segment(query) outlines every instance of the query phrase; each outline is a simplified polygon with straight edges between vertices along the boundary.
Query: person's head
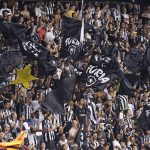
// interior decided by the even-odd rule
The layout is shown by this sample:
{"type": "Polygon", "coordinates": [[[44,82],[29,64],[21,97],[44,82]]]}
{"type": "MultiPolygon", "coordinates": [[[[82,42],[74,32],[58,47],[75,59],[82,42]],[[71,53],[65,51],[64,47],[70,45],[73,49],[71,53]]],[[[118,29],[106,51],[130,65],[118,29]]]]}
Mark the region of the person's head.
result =
{"type": "Polygon", "coordinates": [[[133,145],[132,150],[138,150],[138,148],[139,150],[138,145],[133,145]]]}
{"type": "MultiPolygon", "coordinates": [[[[1,129],[0,131],[0,139],[3,139],[4,137],[4,133],[1,129]]],[[[0,142],[2,142],[1,140],[0,142]]]]}
{"type": "Polygon", "coordinates": [[[15,1],[15,2],[14,6],[17,7],[18,7],[18,3],[19,5],[18,1],[15,1]]]}
{"type": "Polygon", "coordinates": [[[25,100],[26,104],[31,104],[32,102],[32,98],[30,97],[26,97],[25,100]]]}
{"type": "Polygon", "coordinates": [[[72,18],[76,18],[77,17],[76,13],[72,13],[72,18]]]}
{"type": "Polygon", "coordinates": [[[17,113],[16,112],[12,112],[11,114],[12,118],[17,119],[17,113]]]}
{"type": "Polygon", "coordinates": [[[5,2],[3,2],[3,8],[7,8],[7,3],[5,2]]]}
{"type": "Polygon", "coordinates": [[[104,138],[100,138],[99,140],[99,144],[102,146],[104,146],[105,140],[104,138]]]}
{"type": "Polygon", "coordinates": [[[67,3],[65,3],[65,7],[66,9],[70,9],[70,5],[67,3]]]}
{"type": "Polygon", "coordinates": [[[150,135],[150,130],[147,130],[146,133],[146,135],[150,135]]]}
{"type": "Polygon", "coordinates": [[[79,104],[83,106],[85,103],[85,101],[82,97],[79,102],[79,104]]]}
{"type": "Polygon", "coordinates": [[[110,143],[105,143],[104,146],[104,150],[109,150],[110,148],[110,143]]]}
{"type": "Polygon", "coordinates": [[[10,109],[11,105],[10,101],[8,99],[6,102],[5,100],[4,108],[6,109],[10,109]]]}
{"type": "Polygon", "coordinates": [[[58,10],[56,11],[59,16],[61,14],[61,10],[60,9],[56,9],[58,10]]]}
{"type": "Polygon", "coordinates": [[[113,24],[111,23],[109,23],[109,29],[113,29],[113,24]]]}
{"type": "Polygon", "coordinates": [[[43,113],[44,114],[44,118],[49,118],[47,117],[51,118],[52,117],[52,113],[48,111],[43,113]]]}
{"type": "Polygon", "coordinates": [[[20,116],[19,114],[19,121],[25,121],[25,117],[22,113],[20,116]]]}
{"type": "Polygon", "coordinates": [[[122,12],[125,13],[127,12],[127,10],[125,6],[122,8],[122,12]]]}
{"type": "Polygon", "coordinates": [[[124,29],[125,27],[125,23],[123,21],[120,26],[121,29],[124,29]]]}
{"type": "Polygon", "coordinates": [[[120,143],[122,150],[126,150],[126,145],[125,141],[121,141],[120,143]]]}
{"type": "Polygon", "coordinates": [[[10,125],[9,124],[5,124],[4,127],[4,132],[9,132],[10,130],[10,125]]]}
{"type": "Polygon", "coordinates": [[[126,42],[126,48],[129,48],[130,47],[129,42],[126,42]]]}
{"type": "Polygon", "coordinates": [[[123,30],[120,30],[119,33],[119,37],[122,37],[123,35],[123,30]]]}
{"type": "Polygon", "coordinates": [[[98,20],[99,18],[98,19],[98,14],[95,14],[95,19],[93,20],[98,20]]]}
{"type": "Polygon", "coordinates": [[[72,5],[71,8],[71,10],[75,11],[76,8],[75,5],[72,5]]]}
{"type": "Polygon", "coordinates": [[[3,18],[7,18],[8,17],[8,13],[5,9],[2,13],[3,14],[3,18]]]}
{"type": "Polygon", "coordinates": [[[97,134],[95,132],[93,135],[93,139],[96,140],[97,140],[97,134]]]}
{"type": "Polygon", "coordinates": [[[41,144],[41,150],[45,150],[46,149],[46,145],[43,141],[41,144]]]}
{"type": "Polygon", "coordinates": [[[24,5],[24,10],[27,10],[28,6],[27,8],[27,5],[24,5]]]}
{"type": "Polygon", "coordinates": [[[62,134],[61,139],[63,141],[67,140],[66,139],[66,135],[64,134],[62,134]]]}
{"type": "Polygon", "coordinates": [[[93,26],[98,27],[98,22],[97,21],[93,21],[93,26]]]}
{"type": "Polygon", "coordinates": [[[126,109],[128,110],[125,110],[125,113],[126,117],[131,117],[132,115],[132,111],[130,109],[126,109]]]}
{"type": "Polygon", "coordinates": [[[121,137],[121,135],[119,134],[116,135],[116,140],[119,141],[120,141],[121,137]]]}
{"type": "Polygon", "coordinates": [[[130,2],[128,6],[129,10],[132,10],[133,8],[133,4],[131,3],[130,2]]]}
{"type": "Polygon", "coordinates": [[[141,111],[140,110],[136,110],[135,115],[138,119],[139,118],[141,113],[141,111]]]}
{"type": "Polygon", "coordinates": [[[120,150],[120,147],[118,146],[114,146],[114,149],[112,150],[120,150]]]}
{"type": "Polygon", "coordinates": [[[20,16],[19,21],[21,24],[22,24],[24,20],[23,16],[20,16]]]}
{"type": "Polygon", "coordinates": [[[97,6],[96,9],[97,12],[101,11],[100,10],[100,6],[97,6]]]}

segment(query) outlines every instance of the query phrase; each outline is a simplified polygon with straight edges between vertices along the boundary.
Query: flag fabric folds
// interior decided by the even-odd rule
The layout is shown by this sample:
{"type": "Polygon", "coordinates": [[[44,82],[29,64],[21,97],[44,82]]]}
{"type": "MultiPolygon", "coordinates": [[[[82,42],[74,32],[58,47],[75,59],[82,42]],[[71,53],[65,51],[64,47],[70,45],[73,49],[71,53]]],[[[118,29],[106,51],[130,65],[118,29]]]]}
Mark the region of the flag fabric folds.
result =
{"type": "Polygon", "coordinates": [[[47,76],[55,72],[57,67],[56,65],[57,65],[54,57],[50,54],[46,48],[39,44],[30,40],[26,41],[20,42],[20,46],[23,54],[29,58],[32,58],[38,61],[38,68],[39,66],[38,76],[47,76]]]}
{"type": "Polygon", "coordinates": [[[139,77],[136,75],[130,74],[126,74],[125,76],[124,74],[124,78],[123,76],[120,82],[120,86],[118,92],[118,94],[132,96],[130,97],[134,96],[134,92],[139,83],[139,77]]]}
{"type": "Polygon", "coordinates": [[[72,99],[73,94],[76,81],[76,76],[73,76],[68,78],[60,80],[59,80],[55,87],[56,87],[55,89],[50,92],[46,95],[45,100],[42,104],[42,110],[45,111],[50,111],[58,113],[64,113],[64,103],[65,103],[72,99]]]}
{"type": "Polygon", "coordinates": [[[142,68],[143,56],[141,51],[137,49],[134,49],[130,51],[129,54],[127,54],[125,58],[124,63],[127,68],[134,73],[139,73],[140,72],[142,68]]]}
{"type": "Polygon", "coordinates": [[[138,119],[137,123],[138,127],[142,129],[143,130],[149,130],[150,128],[150,103],[149,103],[145,105],[141,114],[139,118],[138,119]]]}
{"type": "Polygon", "coordinates": [[[75,137],[74,142],[79,146],[78,149],[87,148],[87,140],[85,128],[85,125],[81,124],[81,125],[75,137]]]}
{"type": "Polygon", "coordinates": [[[32,58],[38,61],[40,70],[40,76],[47,76],[52,73],[55,72],[56,68],[56,62],[54,58],[49,54],[47,49],[41,45],[36,42],[29,40],[25,39],[25,35],[26,27],[18,24],[10,23],[0,23],[0,30],[5,38],[8,42],[11,41],[13,45],[15,41],[16,42],[19,42],[20,48],[21,51],[23,55],[27,56],[28,59],[30,59],[32,58]]]}
{"type": "Polygon", "coordinates": [[[26,30],[26,27],[22,25],[13,23],[4,22],[0,22],[0,30],[4,37],[7,41],[12,43],[13,45],[15,41],[16,42],[18,38],[22,40],[24,39],[26,30]]]}
{"type": "MultiPolygon", "coordinates": [[[[81,78],[86,79],[83,81],[84,83],[85,81],[86,87],[91,87],[101,90],[99,89],[104,89],[110,82],[116,79],[119,75],[119,67],[116,61],[115,60],[110,58],[111,57],[105,57],[104,55],[95,52],[92,56],[88,66],[85,73],[83,73],[81,78]]],[[[82,81],[82,79],[80,80],[82,81]]]]}
{"type": "Polygon", "coordinates": [[[62,42],[61,53],[60,53],[62,58],[73,57],[78,54],[80,54],[82,51],[81,43],[82,41],[83,42],[84,33],[89,33],[93,33],[94,31],[93,27],[90,25],[86,23],[84,23],[84,27],[83,26],[83,21],[78,20],[64,16],[62,20],[61,28],[62,30],[62,35],[63,37],[62,42]],[[83,33],[83,28],[84,30],[84,32],[83,33]],[[82,31],[82,35],[81,32],[81,30],[82,31]],[[82,26],[82,30],[81,29],[82,26]],[[79,41],[81,40],[81,42],[79,41]]]}
{"type": "Polygon", "coordinates": [[[24,131],[20,133],[16,139],[10,142],[4,142],[0,143],[0,148],[3,148],[9,150],[15,150],[19,149],[19,148],[24,141],[25,133],[25,131],[24,131]]]}
{"type": "Polygon", "coordinates": [[[1,54],[3,55],[0,55],[0,77],[4,77],[8,76],[11,71],[18,65],[22,63],[24,59],[23,55],[19,52],[21,51],[7,51],[1,54]]]}

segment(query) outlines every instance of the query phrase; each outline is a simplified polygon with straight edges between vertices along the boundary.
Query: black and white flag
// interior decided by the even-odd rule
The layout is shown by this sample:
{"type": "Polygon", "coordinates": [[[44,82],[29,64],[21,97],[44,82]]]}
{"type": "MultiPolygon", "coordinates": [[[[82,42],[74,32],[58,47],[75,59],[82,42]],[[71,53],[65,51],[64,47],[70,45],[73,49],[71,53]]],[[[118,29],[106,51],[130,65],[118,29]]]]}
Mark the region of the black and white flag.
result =
{"type": "Polygon", "coordinates": [[[91,87],[101,90],[99,89],[104,89],[111,81],[115,80],[118,76],[118,72],[119,68],[117,62],[109,57],[105,57],[105,56],[99,53],[94,53],[92,56],[88,66],[86,70],[86,73],[83,73],[81,78],[86,76],[86,87],[91,87]]]}
{"type": "Polygon", "coordinates": [[[87,139],[86,135],[85,126],[82,124],[79,129],[75,137],[74,142],[79,146],[78,149],[83,150],[84,148],[88,148],[87,143],[87,139]]]}
{"type": "Polygon", "coordinates": [[[57,64],[54,57],[51,55],[50,54],[46,48],[39,44],[29,40],[27,41],[20,42],[20,46],[23,54],[27,56],[28,58],[32,58],[38,61],[38,65],[39,69],[38,74],[39,72],[39,76],[45,76],[43,75],[48,76],[50,74],[54,73],[56,71],[57,65],[57,64]]]}
{"type": "MultiPolygon", "coordinates": [[[[62,39],[61,56],[63,58],[71,57],[73,58],[77,55],[84,52],[82,51],[85,51],[85,54],[88,52],[84,50],[86,49],[87,50],[87,48],[82,48],[83,43],[81,45],[81,42],[83,42],[83,35],[85,33],[94,33],[94,30],[92,26],[86,23],[85,23],[83,28],[83,21],[71,18],[66,17],[64,16],[62,20],[61,29],[62,27],[62,35],[63,39],[62,39]],[[82,31],[81,29],[82,26],[82,31]],[[84,32],[83,31],[84,28],[84,32]]],[[[88,49],[89,51],[90,49],[90,48],[88,49]]]]}
{"type": "Polygon", "coordinates": [[[26,53],[28,56],[36,58],[37,60],[41,60],[41,53],[43,56],[42,58],[45,59],[46,59],[47,53],[48,53],[46,48],[41,45],[30,40],[28,41],[24,41],[20,43],[20,44],[22,48],[23,53],[26,53]],[[44,54],[45,52],[45,55],[43,55],[44,54]]]}

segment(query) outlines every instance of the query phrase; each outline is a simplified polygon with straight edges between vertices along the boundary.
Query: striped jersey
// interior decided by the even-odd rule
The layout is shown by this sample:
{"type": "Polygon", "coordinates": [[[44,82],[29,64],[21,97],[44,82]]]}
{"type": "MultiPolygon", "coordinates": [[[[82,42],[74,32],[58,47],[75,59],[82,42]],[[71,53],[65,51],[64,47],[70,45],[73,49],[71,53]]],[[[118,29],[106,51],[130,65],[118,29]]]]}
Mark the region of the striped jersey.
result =
{"type": "MultiPolygon", "coordinates": [[[[47,142],[55,140],[55,131],[45,131],[47,132],[43,132],[43,136],[44,142],[47,142]]],[[[44,130],[51,129],[53,128],[53,123],[54,125],[53,120],[54,119],[48,120],[50,119],[46,119],[42,121],[42,128],[43,130],[46,129],[44,130]]]]}

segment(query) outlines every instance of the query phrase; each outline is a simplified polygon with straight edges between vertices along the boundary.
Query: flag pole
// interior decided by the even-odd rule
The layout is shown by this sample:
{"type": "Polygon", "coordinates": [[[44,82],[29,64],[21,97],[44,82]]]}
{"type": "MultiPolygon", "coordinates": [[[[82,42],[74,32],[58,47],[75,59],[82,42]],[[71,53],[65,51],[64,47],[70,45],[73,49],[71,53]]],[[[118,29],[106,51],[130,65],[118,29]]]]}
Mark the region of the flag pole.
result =
{"type": "Polygon", "coordinates": [[[81,48],[83,46],[84,36],[84,0],[82,0],[81,13],[82,24],[81,29],[80,38],[81,48]]]}

